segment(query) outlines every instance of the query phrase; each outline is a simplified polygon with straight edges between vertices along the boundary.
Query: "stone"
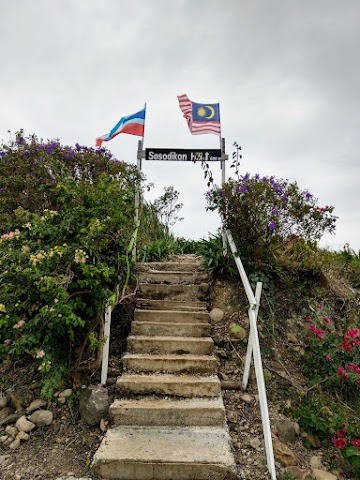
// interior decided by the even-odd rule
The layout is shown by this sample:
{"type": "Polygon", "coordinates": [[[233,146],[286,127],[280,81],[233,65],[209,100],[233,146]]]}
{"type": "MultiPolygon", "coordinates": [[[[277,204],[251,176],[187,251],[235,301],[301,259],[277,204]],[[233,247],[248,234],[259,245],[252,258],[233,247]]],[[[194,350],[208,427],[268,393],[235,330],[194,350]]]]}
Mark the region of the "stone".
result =
{"type": "Polygon", "coordinates": [[[4,408],[8,405],[9,399],[8,395],[4,393],[0,393],[0,410],[4,408]]]}
{"type": "Polygon", "coordinates": [[[31,430],[35,428],[35,424],[31,422],[26,419],[25,415],[24,415],[18,419],[15,425],[16,427],[19,431],[23,431],[27,433],[31,431],[31,430]]]}
{"type": "Polygon", "coordinates": [[[298,338],[292,333],[290,333],[290,332],[286,334],[288,342],[294,344],[298,344],[299,342],[298,338]]]}
{"type": "Polygon", "coordinates": [[[73,390],[71,389],[65,389],[65,390],[59,393],[59,398],[67,398],[73,395],[73,390]]]}
{"type": "Polygon", "coordinates": [[[101,419],[107,416],[109,407],[109,400],[108,393],[107,389],[100,385],[96,386],[92,385],[82,392],[80,398],[79,407],[79,411],[81,416],[85,421],[87,423],[92,426],[99,425],[101,419]]]}
{"type": "Polygon", "coordinates": [[[323,467],[322,461],[322,457],[320,456],[312,456],[309,462],[311,467],[315,469],[321,470],[323,467]]]}
{"type": "Polygon", "coordinates": [[[16,438],[20,440],[27,441],[31,438],[30,437],[29,434],[28,434],[23,431],[19,431],[16,437],[16,438]]]}
{"type": "Polygon", "coordinates": [[[298,480],[313,480],[312,472],[308,469],[306,469],[300,468],[296,466],[288,466],[290,467],[286,467],[285,471],[295,479],[298,480]]]}
{"type": "Polygon", "coordinates": [[[15,438],[18,433],[18,429],[16,427],[8,425],[5,429],[6,434],[11,437],[15,438]]]}
{"type": "Polygon", "coordinates": [[[34,411],[46,406],[46,401],[42,399],[35,399],[26,409],[26,413],[30,414],[30,413],[34,412],[34,411]]]}
{"type": "Polygon", "coordinates": [[[0,437],[0,443],[5,443],[8,439],[9,438],[8,435],[3,435],[1,436],[0,437]]]}
{"type": "Polygon", "coordinates": [[[9,464],[11,460],[11,456],[9,455],[0,455],[0,466],[2,466],[4,467],[9,464]]]}
{"type": "Polygon", "coordinates": [[[246,393],[240,396],[241,400],[242,400],[246,403],[252,403],[254,401],[254,397],[251,395],[246,393]]]}
{"type": "Polygon", "coordinates": [[[296,440],[296,434],[294,426],[294,424],[290,419],[286,418],[282,419],[278,419],[273,422],[276,430],[278,434],[280,440],[285,441],[283,442],[294,444],[296,440]]]}
{"type": "Polygon", "coordinates": [[[276,461],[278,461],[281,465],[285,467],[290,466],[296,466],[297,464],[297,459],[295,455],[290,448],[279,440],[275,438],[273,441],[274,456],[276,461]]]}
{"type": "Polygon", "coordinates": [[[0,427],[14,423],[21,417],[21,414],[11,414],[4,418],[5,419],[0,420],[0,427]]]}
{"type": "Polygon", "coordinates": [[[17,438],[15,439],[10,443],[9,448],[12,449],[17,449],[20,445],[20,439],[17,438]]]}
{"type": "Polygon", "coordinates": [[[247,334],[246,330],[242,327],[236,324],[232,324],[230,327],[230,338],[234,339],[243,340],[247,339],[247,334]]]}
{"type": "Polygon", "coordinates": [[[228,411],[226,415],[227,419],[228,422],[236,424],[238,421],[238,415],[233,411],[228,411]]]}
{"type": "Polygon", "coordinates": [[[103,433],[106,432],[108,424],[108,421],[106,421],[102,418],[100,421],[100,429],[103,433]]]}
{"type": "Polygon", "coordinates": [[[320,448],[321,444],[319,437],[313,434],[305,432],[303,432],[302,437],[306,439],[312,448],[320,448]]]}
{"type": "Polygon", "coordinates": [[[11,407],[7,406],[0,410],[0,421],[4,419],[13,413],[13,409],[11,407]]]}
{"type": "Polygon", "coordinates": [[[337,480],[337,476],[327,471],[313,468],[312,471],[313,476],[315,480],[337,480]]]}
{"type": "Polygon", "coordinates": [[[222,321],[224,317],[224,311],[218,308],[213,308],[210,312],[210,317],[213,322],[218,323],[222,321]]]}
{"type": "Polygon", "coordinates": [[[261,446],[261,442],[260,439],[256,438],[253,438],[249,440],[249,444],[252,448],[257,449],[261,446]]]}
{"type": "Polygon", "coordinates": [[[294,423],[294,429],[297,436],[300,436],[301,431],[299,423],[295,422],[294,423]]]}
{"type": "Polygon", "coordinates": [[[34,394],[32,390],[27,387],[23,386],[17,386],[7,390],[11,402],[18,413],[19,413],[25,410],[26,406],[30,404],[34,398],[34,394]]]}
{"type": "Polygon", "coordinates": [[[47,426],[51,424],[53,420],[53,414],[51,411],[47,410],[36,410],[28,419],[38,427],[47,426]]]}
{"type": "Polygon", "coordinates": [[[67,397],[59,397],[58,399],[59,403],[64,404],[65,404],[67,399],[65,398],[67,397]]]}

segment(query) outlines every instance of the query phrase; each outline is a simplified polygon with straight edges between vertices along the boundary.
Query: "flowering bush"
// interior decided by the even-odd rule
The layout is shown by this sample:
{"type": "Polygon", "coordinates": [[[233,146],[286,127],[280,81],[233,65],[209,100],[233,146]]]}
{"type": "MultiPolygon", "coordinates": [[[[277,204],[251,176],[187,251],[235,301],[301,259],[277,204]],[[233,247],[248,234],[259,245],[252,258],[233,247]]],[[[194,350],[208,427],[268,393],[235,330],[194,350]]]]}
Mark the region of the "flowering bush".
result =
{"type": "Polygon", "coordinates": [[[350,323],[341,319],[335,320],[328,314],[326,306],[321,304],[312,308],[311,314],[306,318],[306,323],[309,334],[308,344],[304,358],[304,369],[313,380],[320,382],[330,395],[338,398],[336,403],[330,403],[314,412],[313,408],[303,409],[300,421],[308,423],[310,417],[314,417],[313,426],[314,430],[321,431],[330,436],[333,445],[340,450],[345,459],[351,464],[351,473],[360,474],[360,428],[359,417],[360,407],[359,403],[360,391],[360,328],[354,328],[354,324],[358,324],[358,320],[354,320],[350,323]]]}
{"type": "Polygon", "coordinates": [[[300,190],[296,182],[292,183],[286,180],[263,176],[257,174],[253,177],[247,174],[236,180],[230,179],[219,188],[215,187],[207,193],[208,209],[213,210],[218,209],[224,219],[226,227],[230,230],[240,251],[251,259],[258,256],[263,252],[269,253],[275,245],[286,240],[290,235],[300,237],[307,241],[318,241],[325,231],[334,232],[336,219],[332,214],[334,207],[328,206],[321,208],[317,206],[316,198],[310,192],[300,190]]]}
{"type": "Polygon", "coordinates": [[[0,152],[0,182],[2,189],[0,196],[2,229],[9,227],[0,233],[0,355],[30,356],[36,361],[44,377],[59,379],[59,372],[72,371],[73,375],[81,371],[90,371],[97,366],[98,356],[103,339],[103,314],[106,301],[116,288],[121,287],[128,272],[128,247],[133,229],[135,189],[141,181],[135,166],[113,160],[105,149],[93,150],[86,147],[63,147],[57,142],[43,143],[32,137],[28,141],[18,136],[17,140],[0,152]],[[11,193],[10,188],[12,179],[16,183],[11,193]]]}

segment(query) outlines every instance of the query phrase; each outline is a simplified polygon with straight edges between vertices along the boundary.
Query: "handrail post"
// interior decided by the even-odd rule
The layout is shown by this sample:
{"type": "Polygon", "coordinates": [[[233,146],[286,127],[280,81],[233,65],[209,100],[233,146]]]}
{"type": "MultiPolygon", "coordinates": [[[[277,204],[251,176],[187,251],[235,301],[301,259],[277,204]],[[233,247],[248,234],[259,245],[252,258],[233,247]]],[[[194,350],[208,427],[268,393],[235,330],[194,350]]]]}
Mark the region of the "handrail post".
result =
{"type": "Polygon", "coordinates": [[[105,385],[107,381],[109,352],[110,336],[111,317],[112,309],[110,304],[105,307],[105,320],[104,331],[105,343],[103,346],[102,357],[101,380],[101,384],[105,385]]]}

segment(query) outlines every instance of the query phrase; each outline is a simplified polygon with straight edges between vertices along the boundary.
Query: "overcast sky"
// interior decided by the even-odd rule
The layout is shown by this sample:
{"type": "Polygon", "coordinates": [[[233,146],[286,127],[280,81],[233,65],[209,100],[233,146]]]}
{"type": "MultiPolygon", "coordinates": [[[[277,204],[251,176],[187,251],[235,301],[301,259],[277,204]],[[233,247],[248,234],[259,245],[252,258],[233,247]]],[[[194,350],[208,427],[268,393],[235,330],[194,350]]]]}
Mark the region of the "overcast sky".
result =
{"type": "MultiPolygon", "coordinates": [[[[230,156],[234,140],[243,146],[242,171],[296,180],[301,188],[308,189],[319,199],[319,206],[334,205],[339,218],[336,235],[326,237],[322,244],[338,250],[347,242],[356,250],[360,250],[360,137],[359,133],[360,117],[360,0],[133,0],[19,0],[12,2],[0,0],[0,139],[8,141],[8,130],[14,132],[21,128],[46,139],[60,138],[61,143],[94,146],[96,137],[108,133],[121,116],[135,113],[147,102],[145,147],[218,148],[219,139],[214,135],[191,136],[178,105],[177,95],[186,93],[191,100],[200,103],[220,103],[223,134],[230,156]]],[[[149,182],[156,185],[148,199],[159,197],[164,186],[172,185],[179,191],[185,220],[174,227],[174,234],[188,238],[200,238],[216,232],[219,223],[217,214],[204,211],[206,186],[199,164],[147,161],[142,165],[149,182]]],[[[106,144],[118,159],[135,163],[138,137],[122,134],[106,144]]],[[[213,165],[216,181],[220,182],[220,166],[213,165]]]]}

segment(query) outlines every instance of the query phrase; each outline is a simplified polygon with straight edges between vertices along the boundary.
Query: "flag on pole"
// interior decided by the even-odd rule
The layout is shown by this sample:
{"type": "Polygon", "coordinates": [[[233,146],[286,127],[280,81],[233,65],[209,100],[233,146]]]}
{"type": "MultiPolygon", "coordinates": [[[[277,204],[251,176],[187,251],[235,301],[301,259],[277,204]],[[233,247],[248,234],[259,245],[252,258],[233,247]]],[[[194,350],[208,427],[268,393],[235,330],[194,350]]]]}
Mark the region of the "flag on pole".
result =
{"type": "Polygon", "coordinates": [[[111,140],[116,136],[121,133],[125,133],[138,136],[144,136],[145,118],[146,110],[146,106],[143,109],[136,113],[131,115],[122,117],[109,134],[101,136],[96,139],[96,146],[101,146],[103,142],[111,140]]]}
{"type": "Polygon", "coordinates": [[[215,104],[203,104],[191,102],[186,94],[178,96],[178,99],[180,108],[188,124],[190,132],[194,135],[199,134],[212,134],[221,135],[220,112],[219,103],[215,104]]]}

